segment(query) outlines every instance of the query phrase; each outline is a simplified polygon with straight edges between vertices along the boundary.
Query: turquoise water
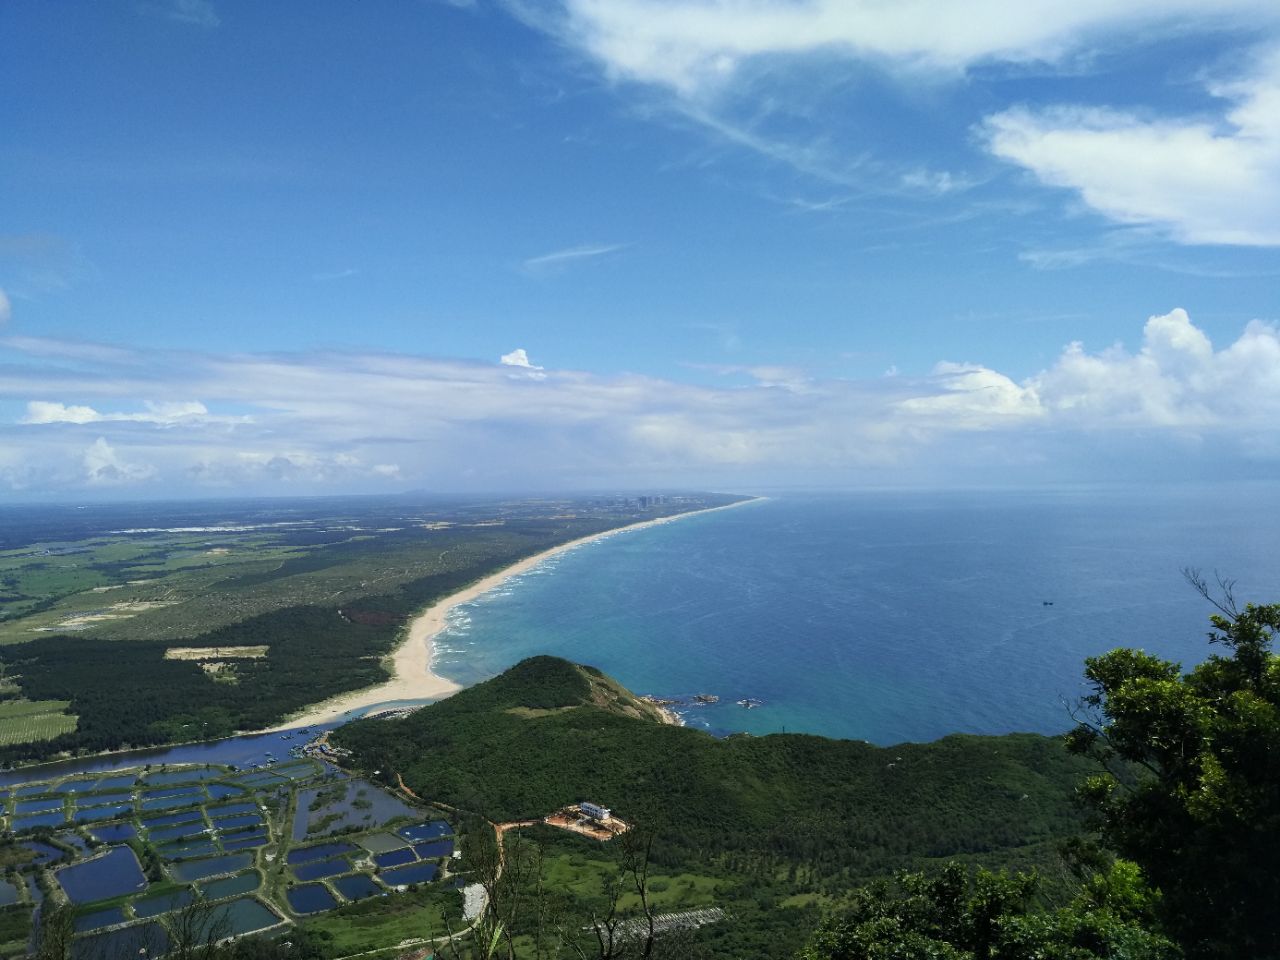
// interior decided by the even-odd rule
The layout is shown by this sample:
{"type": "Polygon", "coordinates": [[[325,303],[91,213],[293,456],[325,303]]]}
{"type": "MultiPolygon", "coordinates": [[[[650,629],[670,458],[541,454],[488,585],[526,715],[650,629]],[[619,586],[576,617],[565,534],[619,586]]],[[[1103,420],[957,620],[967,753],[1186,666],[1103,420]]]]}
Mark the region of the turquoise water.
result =
{"type": "Polygon", "coordinates": [[[1070,725],[1066,704],[1080,696],[1083,659],[1119,645],[1135,645],[1190,665],[1211,652],[1204,639],[1210,607],[1183,582],[1181,567],[1192,566],[1238,578],[1241,599],[1280,600],[1280,491],[1270,487],[1206,489],[938,494],[909,493],[778,498],[611,537],[567,552],[452,613],[451,626],[438,640],[435,669],[467,685],[493,675],[528,655],[547,652],[598,666],[638,692],[676,698],[706,692],[722,698],[715,706],[681,708],[687,723],[720,732],[800,731],[883,743],[929,740],[953,732],[1065,731],[1070,725]],[[756,710],[735,705],[744,697],[764,701],[756,710]]]}

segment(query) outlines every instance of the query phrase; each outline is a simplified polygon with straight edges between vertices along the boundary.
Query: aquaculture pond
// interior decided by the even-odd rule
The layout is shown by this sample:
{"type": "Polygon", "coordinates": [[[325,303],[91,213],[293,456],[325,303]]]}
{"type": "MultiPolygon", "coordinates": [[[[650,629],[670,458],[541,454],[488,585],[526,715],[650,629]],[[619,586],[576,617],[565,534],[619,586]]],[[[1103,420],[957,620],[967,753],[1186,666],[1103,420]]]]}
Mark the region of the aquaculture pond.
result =
{"type": "Polygon", "coordinates": [[[149,830],[164,826],[203,820],[200,809],[195,809],[176,813],[157,816],[144,817],[140,821],[142,828],[149,830]]]}
{"type": "Polygon", "coordinates": [[[232,896],[242,895],[257,890],[261,883],[261,877],[255,870],[247,873],[206,882],[197,885],[202,896],[209,900],[217,900],[232,896]]]}
{"type": "Polygon", "coordinates": [[[87,903],[138,892],[146,888],[146,881],[134,852],[128,846],[118,846],[109,849],[106,853],[89,860],[59,869],[56,874],[57,881],[73,903],[87,903]]]}
{"type": "Polygon", "coordinates": [[[320,912],[332,909],[337,906],[337,901],[324,885],[317,883],[310,883],[289,888],[285,893],[290,907],[295,913],[304,914],[320,912]]]}
{"type": "Polygon", "coordinates": [[[12,831],[17,832],[36,827],[45,826],[58,826],[64,823],[66,818],[63,812],[59,809],[58,811],[21,817],[15,816],[12,820],[12,831]]]}
{"type": "Polygon", "coordinates": [[[256,833],[237,839],[231,839],[223,838],[222,845],[225,851],[235,851],[249,849],[256,847],[262,846],[269,842],[269,839],[265,833],[256,833]]]}
{"type": "Polygon", "coordinates": [[[152,918],[174,910],[178,910],[191,904],[195,898],[193,892],[187,888],[175,892],[154,897],[140,899],[133,902],[133,909],[136,915],[141,918],[152,918]]]}
{"type": "Polygon", "coordinates": [[[412,848],[420,859],[427,860],[453,856],[454,842],[450,839],[416,844],[412,848]]]}
{"type": "Polygon", "coordinates": [[[78,810],[74,816],[74,820],[79,823],[102,821],[114,819],[131,812],[131,804],[115,804],[108,806],[89,808],[78,810]]]}
{"type": "Polygon", "coordinates": [[[322,860],[354,852],[360,849],[353,844],[346,842],[332,842],[306,847],[292,849],[287,856],[287,864],[292,865],[304,863],[315,860],[322,860]]]}
{"type": "Polygon", "coordinates": [[[166,844],[156,848],[162,859],[169,861],[186,860],[194,858],[213,857],[218,851],[212,840],[195,840],[193,841],[182,841],[166,844]]]}
{"type": "Polygon", "coordinates": [[[79,915],[74,919],[74,928],[76,932],[87,932],[126,922],[126,917],[122,906],[79,915]]]}
{"type": "Polygon", "coordinates": [[[104,843],[115,843],[128,840],[137,836],[137,829],[130,823],[97,824],[87,831],[92,838],[104,843]]]}
{"type": "Polygon", "coordinates": [[[244,897],[218,906],[212,913],[212,921],[218,933],[225,931],[227,936],[237,936],[264,930],[282,922],[282,918],[255,897],[244,897]]]}
{"type": "Polygon", "coordinates": [[[437,820],[401,828],[395,832],[410,842],[418,842],[452,835],[454,831],[452,827],[447,821],[437,820]]]}
{"type": "Polygon", "coordinates": [[[386,868],[403,865],[413,862],[417,859],[413,850],[409,846],[386,853],[376,855],[372,858],[377,867],[386,868]]]}
{"type": "Polygon", "coordinates": [[[298,880],[305,881],[316,880],[349,872],[352,866],[346,859],[315,861],[293,867],[293,873],[298,880]]]}
{"type": "Polygon", "coordinates": [[[337,878],[330,882],[345,899],[352,901],[378,895],[385,894],[384,890],[366,874],[356,874],[337,878]]]}
{"type": "Polygon", "coordinates": [[[253,863],[253,855],[245,853],[237,853],[204,859],[183,861],[170,864],[168,870],[175,880],[184,883],[204,879],[222,874],[238,872],[248,869],[253,863]]]}
{"type": "Polygon", "coordinates": [[[438,867],[433,863],[418,863],[411,865],[383,871],[379,875],[380,879],[388,885],[393,886],[430,882],[435,880],[438,873],[438,867]]]}
{"type": "Polygon", "coordinates": [[[60,797],[47,798],[16,801],[14,805],[15,814],[25,814],[55,810],[62,811],[65,801],[60,797]]]}
{"type": "Polygon", "coordinates": [[[168,934],[158,922],[131,925],[103,933],[83,937],[73,941],[70,960],[118,960],[125,957],[157,956],[166,952],[169,946],[168,934]]]}
{"type": "Polygon", "coordinates": [[[404,838],[386,832],[379,832],[365,835],[358,842],[364,849],[374,854],[383,853],[402,848],[408,843],[404,838]]]}
{"type": "Polygon", "coordinates": [[[211,766],[140,771],[99,769],[88,777],[72,763],[51,765],[66,771],[32,783],[14,782],[0,790],[0,809],[14,828],[42,825],[57,829],[51,842],[21,839],[34,858],[20,867],[21,886],[0,879],[0,906],[23,904],[31,910],[44,899],[35,878],[39,866],[52,866],[57,885],[78,908],[71,960],[116,960],[130,956],[158,956],[167,949],[166,918],[199,901],[211,903],[218,936],[249,934],[370,897],[395,895],[387,888],[439,879],[439,868],[420,859],[450,852],[436,838],[454,833],[445,820],[423,821],[425,811],[374,785],[311,759],[300,759],[246,772],[211,766]],[[140,865],[158,860],[161,877],[149,885],[140,865]],[[293,835],[306,845],[290,848],[293,835]],[[285,882],[267,884],[267,875],[285,882]]]}
{"type": "Polygon", "coordinates": [[[398,818],[415,816],[419,811],[362,779],[353,779],[342,783],[300,791],[292,835],[295,842],[301,841],[309,836],[326,836],[345,830],[367,830],[383,826],[398,818]]]}

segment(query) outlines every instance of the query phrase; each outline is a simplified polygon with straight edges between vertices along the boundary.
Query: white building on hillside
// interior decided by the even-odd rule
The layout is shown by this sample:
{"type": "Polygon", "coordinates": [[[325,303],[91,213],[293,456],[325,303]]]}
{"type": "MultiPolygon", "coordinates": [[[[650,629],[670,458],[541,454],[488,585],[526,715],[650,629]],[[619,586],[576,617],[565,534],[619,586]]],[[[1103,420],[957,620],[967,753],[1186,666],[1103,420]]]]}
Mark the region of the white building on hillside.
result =
{"type": "Polygon", "coordinates": [[[591,802],[584,801],[579,804],[579,809],[582,813],[591,818],[603,822],[608,822],[611,818],[611,810],[591,802]]]}

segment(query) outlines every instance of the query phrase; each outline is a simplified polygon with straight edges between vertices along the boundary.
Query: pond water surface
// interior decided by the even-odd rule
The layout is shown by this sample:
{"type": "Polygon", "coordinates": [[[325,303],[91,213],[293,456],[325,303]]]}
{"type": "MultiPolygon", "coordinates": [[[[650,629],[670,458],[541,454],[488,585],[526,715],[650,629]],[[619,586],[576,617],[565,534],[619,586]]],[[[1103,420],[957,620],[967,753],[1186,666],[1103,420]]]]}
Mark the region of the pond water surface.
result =
{"type": "Polygon", "coordinates": [[[72,903],[87,903],[141,891],[146,888],[146,881],[134,852],[126,846],[117,846],[110,849],[104,854],[89,860],[59,869],[56,873],[56,878],[72,903]]]}
{"type": "Polygon", "coordinates": [[[169,870],[174,879],[183,883],[204,879],[224,873],[239,872],[245,870],[252,864],[253,858],[250,854],[236,853],[199,860],[186,861],[170,864],[169,870]]]}
{"type": "Polygon", "coordinates": [[[338,905],[336,900],[333,896],[322,884],[312,883],[289,888],[286,893],[290,908],[297,914],[308,914],[333,909],[338,905]]]}

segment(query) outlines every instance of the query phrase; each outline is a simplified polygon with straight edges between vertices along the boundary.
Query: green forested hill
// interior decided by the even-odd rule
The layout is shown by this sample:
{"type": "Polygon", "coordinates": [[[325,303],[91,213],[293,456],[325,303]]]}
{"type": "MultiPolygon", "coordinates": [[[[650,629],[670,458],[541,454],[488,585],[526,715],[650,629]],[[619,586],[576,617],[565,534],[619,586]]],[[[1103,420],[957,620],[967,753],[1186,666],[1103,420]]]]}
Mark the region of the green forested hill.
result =
{"type": "Polygon", "coordinates": [[[941,858],[959,858],[991,867],[1040,865],[1048,868],[1050,890],[1058,867],[1054,845],[1082,829],[1073,789],[1093,767],[1067,752],[1061,739],[1030,735],[996,737],[952,736],[936,742],[884,748],[805,735],[737,736],[723,739],[635,715],[645,707],[598,671],[549,657],[535,657],[490,680],[401,720],[356,722],[335,732],[333,741],[352,750],[358,764],[392,782],[398,772],[417,794],[503,821],[539,817],[567,803],[588,799],[612,806],[618,816],[654,825],[658,835],[653,861],[666,870],[723,877],[730,883],[721,896],[802,902],[847,890],[850,883],[941,858]]]}

